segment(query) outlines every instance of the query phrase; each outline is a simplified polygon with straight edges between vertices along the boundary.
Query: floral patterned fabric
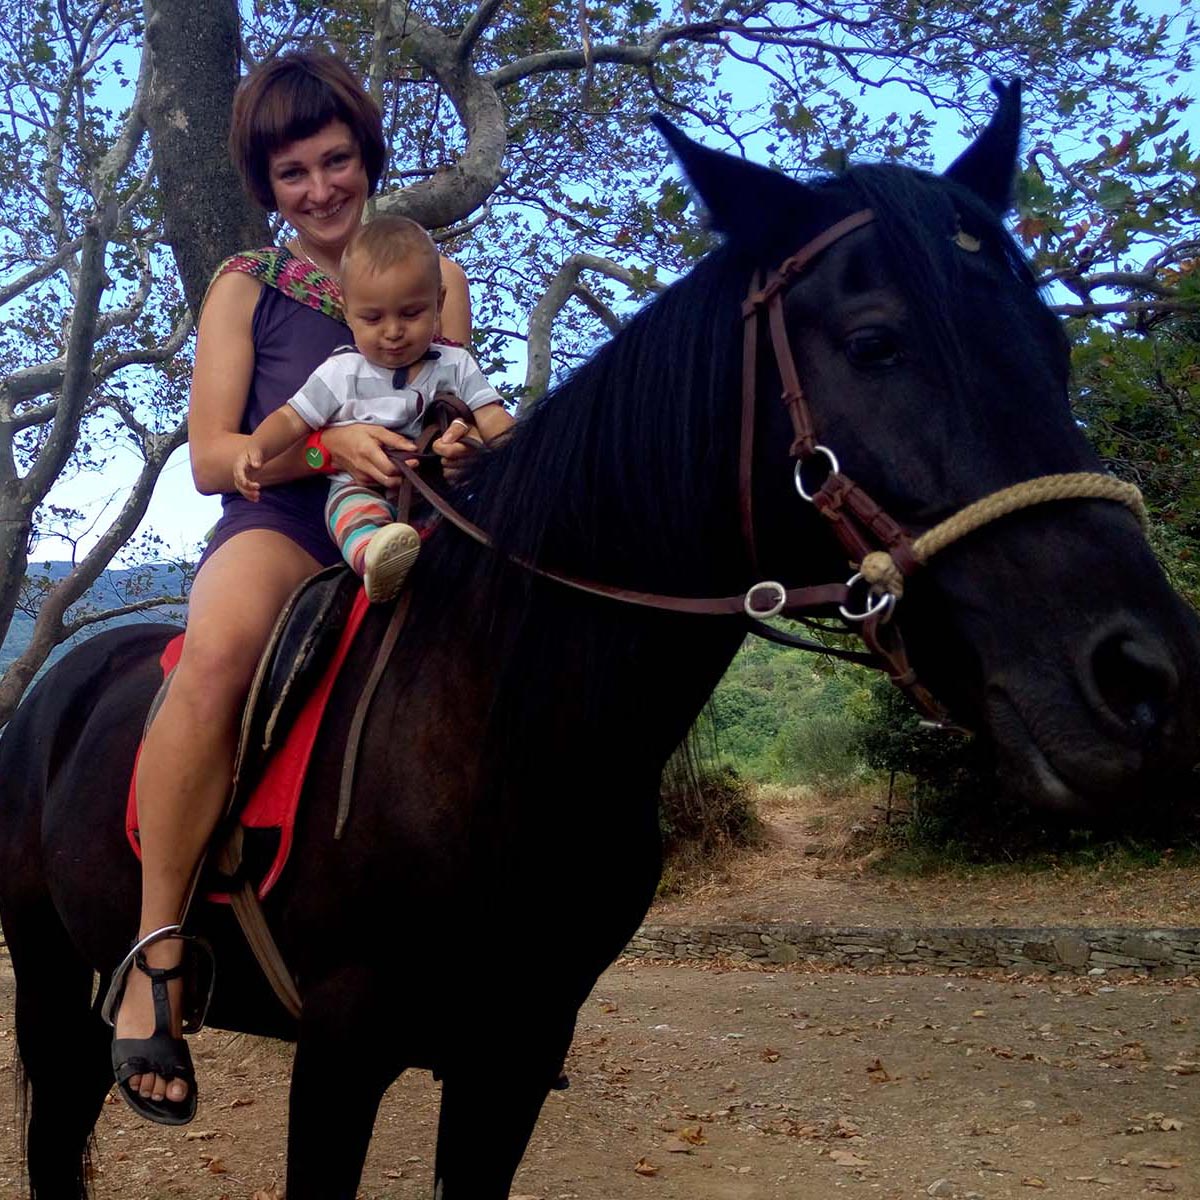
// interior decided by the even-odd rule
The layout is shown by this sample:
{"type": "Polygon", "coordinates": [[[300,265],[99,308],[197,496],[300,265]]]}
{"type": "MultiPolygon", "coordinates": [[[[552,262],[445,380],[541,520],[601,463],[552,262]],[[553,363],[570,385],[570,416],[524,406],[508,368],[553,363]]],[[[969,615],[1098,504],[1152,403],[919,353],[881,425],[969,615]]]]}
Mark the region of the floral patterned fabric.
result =
{"type": "Polygon", "coordinates": [[[238,253],[226,259],[217,269],[209,286],[223,275],[232,272],[245,273],[280,291],[293,300],[341,322],[345,321],[341,288],[337,281],[320,269],[297,256],[285,247],[269,246],[238,253]]]}

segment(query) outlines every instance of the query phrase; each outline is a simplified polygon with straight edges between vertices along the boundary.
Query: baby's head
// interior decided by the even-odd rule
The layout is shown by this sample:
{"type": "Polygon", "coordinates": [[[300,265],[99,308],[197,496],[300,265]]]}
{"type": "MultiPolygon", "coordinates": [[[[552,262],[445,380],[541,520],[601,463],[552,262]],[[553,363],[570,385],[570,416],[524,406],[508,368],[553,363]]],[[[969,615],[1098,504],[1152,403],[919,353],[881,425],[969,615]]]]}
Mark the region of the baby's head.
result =
{"type": "Polygon", "coordinates": [[[358,229],[348,244],[340,264],[346,320],[354,335],[356,347],[371,363],[393,370],[409,366],[422,359],[434,336],[444,296],[438,251],[425,229],[412,219],[396,216],[379,216],[358,229]]]}

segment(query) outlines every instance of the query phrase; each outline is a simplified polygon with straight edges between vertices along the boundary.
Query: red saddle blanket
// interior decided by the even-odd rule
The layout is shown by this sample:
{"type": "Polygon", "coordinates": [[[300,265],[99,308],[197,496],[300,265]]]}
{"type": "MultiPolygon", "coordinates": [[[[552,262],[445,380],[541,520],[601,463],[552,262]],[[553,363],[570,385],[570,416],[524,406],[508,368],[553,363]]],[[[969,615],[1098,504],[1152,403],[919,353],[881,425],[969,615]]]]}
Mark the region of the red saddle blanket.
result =
{"type": "MultiPolygon", "coordinates": [[[[260,899],[276,884],[290,853],[299,799],[315,741],[338,672],[370,606],[360,587],[331,658],[278,748],[274,750],[247,802],[237,817],[246,832],[247,843],[268,849],[247,857],[259,863],[251,867],[260,899]]],[[[136,856],[141,857],[136,792],[137,763],[136,759],[126,809],[126,835],[136,856]]],[[[182,633],[167,644],[160,657],[164,680],[180,659],[184,638],[182,633]]],[[[228,902],[228,894],[209,891],[206,898],[218,902],[228,902]]]]}

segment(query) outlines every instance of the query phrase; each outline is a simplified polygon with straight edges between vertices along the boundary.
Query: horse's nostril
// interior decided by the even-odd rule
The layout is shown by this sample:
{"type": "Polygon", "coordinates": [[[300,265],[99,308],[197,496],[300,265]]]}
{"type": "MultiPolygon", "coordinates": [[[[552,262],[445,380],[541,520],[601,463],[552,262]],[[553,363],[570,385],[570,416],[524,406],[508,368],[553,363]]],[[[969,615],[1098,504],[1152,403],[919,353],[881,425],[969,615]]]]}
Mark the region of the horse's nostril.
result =
{"type": "Polygon", "coordinates": [[[1157,642],[1127,631],[1108,635],[1097,643],[1091,657],[1090,683],[1096,688],[1092,699],[1099,702],[1099,708],[1119,725],[1124,732],[1141,742],[1159,729],[1166,717],[1177,690],[1178,678],[1175,668],[1157,642]]]}

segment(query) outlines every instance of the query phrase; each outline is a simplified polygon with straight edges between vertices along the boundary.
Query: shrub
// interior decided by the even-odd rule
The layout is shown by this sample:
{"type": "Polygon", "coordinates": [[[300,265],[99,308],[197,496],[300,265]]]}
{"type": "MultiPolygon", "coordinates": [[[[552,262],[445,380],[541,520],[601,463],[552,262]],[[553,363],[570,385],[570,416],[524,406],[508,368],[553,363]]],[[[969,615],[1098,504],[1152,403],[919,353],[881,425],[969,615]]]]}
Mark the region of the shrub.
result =
{"type": "Polygon", "coordinates": [[[719,866],[734,849],[756,844],[761,836],[761,828],[754,804],[751,785],[728,763],[694,765],[676,762],[668,771],[660,794],[660,827],[662,834],[667,877],[719,866]]]}

